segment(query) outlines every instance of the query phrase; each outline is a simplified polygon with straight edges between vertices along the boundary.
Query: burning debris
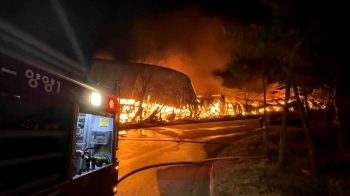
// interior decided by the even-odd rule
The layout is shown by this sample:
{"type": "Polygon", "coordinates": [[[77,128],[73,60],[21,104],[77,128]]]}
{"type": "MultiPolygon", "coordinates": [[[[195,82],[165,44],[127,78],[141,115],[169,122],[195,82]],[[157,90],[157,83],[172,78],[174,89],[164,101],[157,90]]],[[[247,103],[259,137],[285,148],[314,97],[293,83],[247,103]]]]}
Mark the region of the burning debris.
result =
{"type": "MultiPolygon", "coordinates": [[[[224,102],[222,98],[218,98],[215,94],[214,96],[207,96],[203,97],[199,96],[196,105],[186,105],[178,108],[158,103],[152,103],[145,100],[142,105],[144,114],[142,115],[143,119],[142,118],[143,122],[166,122],[178,120],[191,119],[206,119],[221,118],[227,116],[233,116],[250,114],[253,115],[262,114],[264,109],[260,105],[250,106],[250,111],[246,110],[244,104],[239,102],[233,103],[224,102]]],[[[140,114],[137,114],[137,110],[138,112],[140,107],[140,102],[132,99],[121,99],[121,112],[120,119],[122,123],[139,122],[140,120],[140,114]]],[[[282,106],[268,106],[266,109],[268,112],[273,111],[282,111],[282,106]]],[[[221,94],[220,97],[224,97],[221,94]]]]}
{"type": "MultiPolygon", "coordinates": [[[[190,79],[184,74],[174,70],[164,67],[152,65],[136,63],[126,63],[122,64],[114,61],[96,60],[90,74],[91,78],[107,89],[111,90],[117,80],[121,83],[121,112],[120,119],[122,123],[145,122],[165,122],[189,119],[205,119],[220,118],[228,116],[247,115],[261,115],[264,111],[264,107],[261,96],[257,93],[252,93],[244,92],[244,96],[237,91],[236,96],[222,95],[217,95],[197,96],[195,92],[190,79]]],[[[274,112],[282,111],[284,104],[283,89],[276,89],[273,84],[267,100],[266,112],[274,112]]],[[[310,109],[324,109],[328,103],[325,96],[316,91],[308,95],[308,105],[310,109]]],[[[299,110],[293,97],[288,103],[291,111],[299,110]]]]}
{"type": "MultiPolygon", "coordinates": [[[[264,111],[263,101],[249,101],[246,103],[251,104],[246,106],[241,102],[230,103],[225,101],[224,95],[213,95],[211,96],[198,96],[196,105],[185,105],[181,107],[174,107],[159,103],[153,103],[145,100],[142,105],[144,114],[143,115],[143,122],[165,122],[188,119],[207,119],[220,118],[228,116],[247,115],[262,115],[264,111]]],[[[140,122],[140,116],[137,112],[140,106],[140,102],[132,99],[121,99],[121,112],[120,119],[122,123],[136,122],[140,122]]],[[[266,109],[267,112],[279,112],[283,110],[284,102],[279,99],[277,100],[269,100],[266,109]]],[[[309,108],[313,110],[325,109],[327,102],[319,99],[315,99],[311,95],[308,100],[309,108]]],[[[294,100],[289,101],[291,111],[298,110],[294,100]]]]}

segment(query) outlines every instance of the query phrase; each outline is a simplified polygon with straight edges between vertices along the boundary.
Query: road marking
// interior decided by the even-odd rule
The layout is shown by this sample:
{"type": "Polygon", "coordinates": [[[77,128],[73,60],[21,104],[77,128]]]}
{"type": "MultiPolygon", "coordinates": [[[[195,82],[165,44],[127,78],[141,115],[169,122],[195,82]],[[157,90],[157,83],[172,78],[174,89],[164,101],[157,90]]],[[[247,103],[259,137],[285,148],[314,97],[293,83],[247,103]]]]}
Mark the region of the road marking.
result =
{"type": "Polygon", "coordinates": [[[16,75],[17,75],[17,72],[4,68],[2,68],[1,71],[9,74],[16,75]]]}
{"type": "Polygon", "coordinates": [[[219,130],[228,129],[232,129],[241,127],[245,127],[247,125],[237,125],[235,126],[226,126],[214,127],[200,128],[184,129],[175,128],[163,127],[159,130],[157,131],[160,133],[168,131],[174,132],[180,134],[184,132],[196,131],[201,130],[205,131],[208,130],[212,131],[219,130]]]}
{"type": "Polygon", "coordinates": [[[234,133],[224,134],[218,135],[208,136],[197,138],[199,141],[208,141],[218,138],[228,137],[232,137],[234,136],[246,134],[246,132],[238,132],[240,133],[234,133]]]}
{"type": "Polygon", "coordinates": [[[158,128],[162,131],[171,130],[181,130],[183,129],[176,128],[162,127],[158,128]]]}
{"type": "Polygon", "coordinates": [[[247,125],[239,125],[237,126],[228,126],[216,127],[200,128],[190,129],[184,130],[182,130],[186,132],[190,131],[203,130],[213,130],[211,131],[226,129],[237,128],[241,127],[245,127],[247,125]]]}
{"type": "Polygon", "coordinates": [[[169,132],[173,132],[179,135],[183,135],[184,134],[183,131],[185,130],[181,129],[177,129],[165,127],[163,127],[157,132],[159,133],[171,131],[169,132]]]}
{"type": "Polygon", "coordinates": [[[120,132],[119,130],[119,135],[126,135],[126,131],[125,130],[121,130],[120,132]]]}

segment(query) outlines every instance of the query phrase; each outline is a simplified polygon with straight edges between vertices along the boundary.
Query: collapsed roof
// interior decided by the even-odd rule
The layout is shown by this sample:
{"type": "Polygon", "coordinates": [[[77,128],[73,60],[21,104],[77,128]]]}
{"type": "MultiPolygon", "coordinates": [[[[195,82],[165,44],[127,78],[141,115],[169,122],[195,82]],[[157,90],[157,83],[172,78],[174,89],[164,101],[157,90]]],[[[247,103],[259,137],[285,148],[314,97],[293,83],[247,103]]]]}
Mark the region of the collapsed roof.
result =
{"type": "Polygon", "coordinates": [[[195,104],[196,100],[196,95],[190,79],[187,75],[172,69],[160,66],[148,64],[128,62],[130,63],[122,63],[109,60],[95,59],[92,68],[90,72],[90,76],[93,81],[113,92],[114,92],[115,83],[118,81],[121,87],[120,91],[121,95],[121,98],[128,99],[140,100],[140,94],[142,90],[146,90],[144,98],[146,101],[158,103],[177,107],[189,104],[195,104]]]}

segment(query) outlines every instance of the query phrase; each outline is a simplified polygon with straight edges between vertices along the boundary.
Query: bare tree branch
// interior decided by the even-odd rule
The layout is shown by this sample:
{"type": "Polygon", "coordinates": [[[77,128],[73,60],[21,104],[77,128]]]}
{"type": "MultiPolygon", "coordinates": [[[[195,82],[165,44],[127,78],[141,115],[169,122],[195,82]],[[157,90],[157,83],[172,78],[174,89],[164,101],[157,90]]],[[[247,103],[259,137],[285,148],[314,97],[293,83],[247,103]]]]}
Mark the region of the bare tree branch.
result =
{"type": "Polygon", "coordinates": [[[318,21],[316,21],[308,30],[299,41],[296,46],[296,49],[298,49],[301,44],[302,44],[304,40],[308,35],[320,22],[318,21]]]}

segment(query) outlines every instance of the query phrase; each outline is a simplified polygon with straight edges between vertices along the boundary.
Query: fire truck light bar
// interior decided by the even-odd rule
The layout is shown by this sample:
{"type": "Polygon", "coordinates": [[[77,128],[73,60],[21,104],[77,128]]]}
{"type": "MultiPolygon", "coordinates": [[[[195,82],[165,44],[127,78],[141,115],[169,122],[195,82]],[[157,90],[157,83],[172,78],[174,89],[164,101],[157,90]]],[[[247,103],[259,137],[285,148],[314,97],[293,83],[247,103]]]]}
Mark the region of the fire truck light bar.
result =
{"type": "Polygon", "coordinates": [[[114,109],[115,107],[115,100],[113,98],[109,98],[107,104],[108,102],[108,108],[110,109],[114,109]]]}

